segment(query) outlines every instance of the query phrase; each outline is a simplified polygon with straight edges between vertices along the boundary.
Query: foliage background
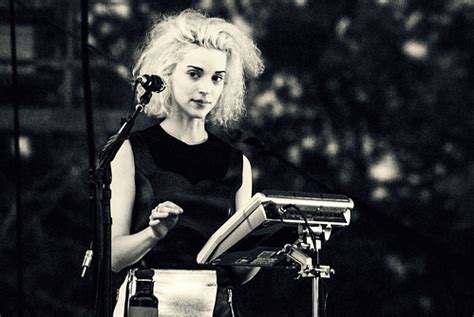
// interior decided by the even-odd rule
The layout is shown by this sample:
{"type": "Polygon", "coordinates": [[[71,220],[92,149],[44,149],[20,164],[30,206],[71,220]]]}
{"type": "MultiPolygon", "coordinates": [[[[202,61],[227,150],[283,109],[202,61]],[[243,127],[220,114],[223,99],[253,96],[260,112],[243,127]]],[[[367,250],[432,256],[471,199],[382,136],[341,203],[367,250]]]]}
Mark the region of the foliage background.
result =
{"type": "MultiPolygon", "coordinates": [[[[247,116],[240,126],[220,134],[248,154],[254,169],[255,192],[267,189],[315,192],[328,191],[323,184],[354,199],[356,204],[351,225],[335,234],[323,247],[320,260],[336,269],[336,275],[324,283],[323,291],[327,316],[473,316],[474,296],[471,241],[474,237],[474,164],[473,159],[474,113],[472,109],[472,48],[473,2],[460,0],[440,1],[371,0],[345,1],[304,0],[246,1],[125,1],[91,1],[90,11],[93,105],[95,110],[96,146],[99,150],[109,135],[118,129],[120,122],[111,120],[108,112],[126,115],[131,97],[129,83],[134,51],[149,24],[161,14],[192,7],[229,19],[253,35],[265,58],[266,70],[262,78],[248,82],[247,116]]],[[[2,111],[0,173],[1,240],[0,249],[0,315],[17,316],[17,252],[15,218],[15,180],[22,183],[23,234],[24,312],[26,316],[86,316],[92,313],[94,292],[91,275],[80,280],[80,265],[91,235],[87,185],[87,145],[82,114],[79,38],[79,1],[43,1],[16,1],[16,9],[21,21],[35,25],[34,55],[28,60],[27,32],[18,37],[19,54],[27,56],[20,69],[20,95],[22,169],[20,178],[14,173],[9,56],[8,44],[2,48],[2,78],[0,105],[2,111]],[[60,63],[68,53],[74,63],[68,66],[71,77],[67,82],[60,63]]],[[[294,272],[264,270],[257,278],[242,288],[241,297],[250,316],[310,316],[311,289],[308,281],[294,280],[294,272]]],[[[3,19],[2,38],[8,40],[8,19],[3,19]]],[[[0,8],[6,18],[7,1],[1,1],[0,8]]],[[[150,124],[144,118],[136,128],[150,124]]]]}

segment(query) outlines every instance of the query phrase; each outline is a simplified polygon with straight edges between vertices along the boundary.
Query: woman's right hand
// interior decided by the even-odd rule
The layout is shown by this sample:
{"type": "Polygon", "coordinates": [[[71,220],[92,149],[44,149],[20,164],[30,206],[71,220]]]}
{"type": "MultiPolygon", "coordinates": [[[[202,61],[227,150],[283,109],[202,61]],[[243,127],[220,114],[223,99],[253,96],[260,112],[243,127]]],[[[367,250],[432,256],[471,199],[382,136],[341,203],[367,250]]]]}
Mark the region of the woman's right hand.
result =
{"type": "Polygon", "coordinates": [[[163,239],[166,235],[176,224],[178,220],[178,215],[183,213],[183,209],[175,203],[167,201],[157,205],[151,212],[149,219],[149,225],[152,229],[154,236],[158,239],[163,239]]]}

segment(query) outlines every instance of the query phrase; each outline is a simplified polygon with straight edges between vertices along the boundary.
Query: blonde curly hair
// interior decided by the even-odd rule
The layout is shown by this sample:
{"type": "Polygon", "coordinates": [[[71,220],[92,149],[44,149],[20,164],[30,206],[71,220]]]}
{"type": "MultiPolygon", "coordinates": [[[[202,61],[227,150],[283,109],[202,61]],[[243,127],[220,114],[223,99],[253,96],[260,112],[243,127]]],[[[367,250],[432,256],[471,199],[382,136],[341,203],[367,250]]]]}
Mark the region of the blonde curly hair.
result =
{"type": "MultiPolygon", "coordinates": [[[[207,118],[210,122],[220,126],[227,127],[229,123],[237,121],[245,111],[243,102],[245,91],[245,75],[257,76],[263,72],[263,64],[260,51],[255,45],[252,40],[234,25],[220,18],[212,18],[192,9],[188,9],[178,14],[161,18],[151,29],[147,36],[138,59],[132,72],[135,78],[143,74],[150,74],[159,75],[166,83],[174,71],[177,64],[185,54],[197,46],[206,48],[215,49],[225,52],[227,56],[227,65],[223,91],[216,105],[207,118]]],[[[166,89],[162,92],[154,95],[150,102],[145,108],[145,112],[150,116],[162,118],[168,115],[173,104],[172,95],[170,89],[166,89]]]]}

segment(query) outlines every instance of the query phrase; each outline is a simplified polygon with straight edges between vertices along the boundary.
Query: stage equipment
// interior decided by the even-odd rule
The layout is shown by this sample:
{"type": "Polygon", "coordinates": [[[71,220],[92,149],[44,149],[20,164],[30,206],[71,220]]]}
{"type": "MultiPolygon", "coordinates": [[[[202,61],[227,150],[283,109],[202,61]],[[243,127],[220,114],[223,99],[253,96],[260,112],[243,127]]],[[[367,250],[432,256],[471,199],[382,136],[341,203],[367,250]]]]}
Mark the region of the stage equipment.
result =
{"type": "Polygon", "coordinates": [[[273,268],[300,268],[299,277],[312,278],[312,306],[313,316],[318,316],[318,306],[319,278],[329,278],[335,271],[328,266],[319,265],[319,252],[323,242],[329,239],[333,228],[349,226],[350,222],[351,211],[354,207],[354,202],[349,198],[343,195],[267,191],[262,193],[256,193],[245,207],[239,210],[226,221],[211,237],[201,250],[197,257],[197,263],[204,264],[239,266],[253,266],[273,268]]]}
{"type": "Polygon", "coordinates": [[[98,278],[96,289],[95,316],[101,316],[106,317],[110,316],[112,311],[111,299],[111,278],[110,274],[111,270],[111,229],[112,221],[110,213],[110,205],[111,191],[110,186],[112,178],[110,164],[123,143],[128,138],[138,116],[149,102],[153,92],[159,93],[164,90],[166,86],[158,76],[152,75],[144,75],[135,80],[133,91],[133,99],[132,103],[135,107],[134,111],[122,125],[118,132],[111,137],[101,151],[99,155],[99,162],[97,168],[93,171],[89,171],[89,180],[90,194],[89,198],[92,211],[95,216],[95,232],[93,240],[90,245],[94,248],[86,251],[82,265],[82,272],[81,277],[84,277],[93,260],[93,256],[97,256],[98,278]],[[145,90],[136,101],[136,97],[138,84],[142,85],[145,90]]]}
{"type": "Polygon", "coordinates": [[[137,77],[136,81],[138,81],[142,86],[145,90],[153,92],[158,92],[158,93],[162,91],[166,88],[166,84],[165,83],[159,76],[155,75],[148,75],[147,74],[137,77]]]}

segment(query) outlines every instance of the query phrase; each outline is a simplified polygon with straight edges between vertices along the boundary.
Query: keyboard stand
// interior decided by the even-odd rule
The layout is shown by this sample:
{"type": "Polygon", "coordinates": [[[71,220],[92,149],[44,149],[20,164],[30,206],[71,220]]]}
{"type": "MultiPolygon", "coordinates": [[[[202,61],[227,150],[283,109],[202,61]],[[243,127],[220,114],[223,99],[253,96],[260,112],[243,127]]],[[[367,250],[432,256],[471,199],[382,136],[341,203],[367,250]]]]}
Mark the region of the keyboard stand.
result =
{"type": "Polygon", "coordinates": [[[287,258],[297,263],[300,267],[299,278],[312,278],[312,317],[319,317],[319,278],[329,278],[336,272],[328,266],[320,265],[319,260],[319,250],[321,249],[322,241],[325,241],[329,239],[331,232],[331,225],[324,227],[321,224],[315,227],[306,228],[300,227],[300,238],[293,244],[286,244],[279,253],[285,254],[287,258]],[[313,231],[311,234],[309,230],[313,231]]]}

